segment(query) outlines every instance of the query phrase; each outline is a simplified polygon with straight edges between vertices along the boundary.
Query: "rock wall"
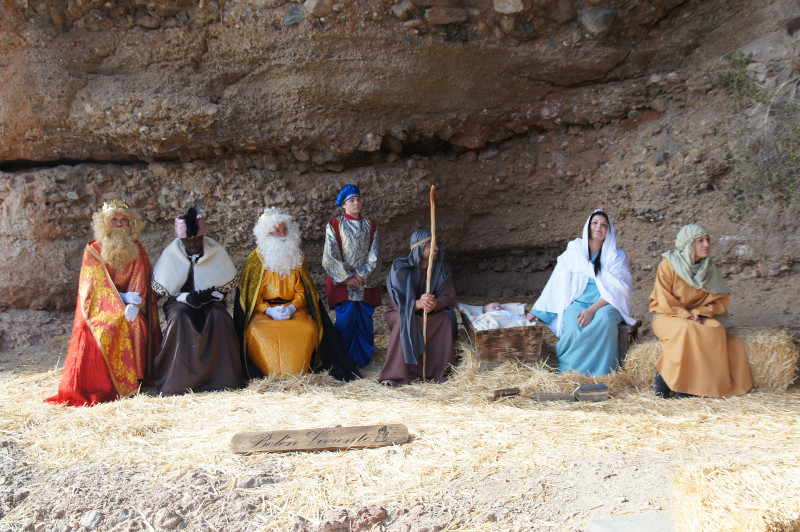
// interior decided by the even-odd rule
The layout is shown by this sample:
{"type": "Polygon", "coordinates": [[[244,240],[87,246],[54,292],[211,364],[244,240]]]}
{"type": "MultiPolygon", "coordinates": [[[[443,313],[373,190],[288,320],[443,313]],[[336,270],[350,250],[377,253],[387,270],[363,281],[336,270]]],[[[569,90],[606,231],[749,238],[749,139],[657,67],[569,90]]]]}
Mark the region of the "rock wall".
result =
{"type": "Polygon", "coordinates": [[[123,198],[143,213],[148,227],[143,242],[154,261],[171,237],[172,218],[194,203],[206,209],[211,235],[226,244],[239,264],[254,244],[249,230],[265,204],[280,204],[299,217],[314,275],[321,281],[320,255],[325,222],[335,213],[334,198],[339,186],[352,181],[363,189],[366,213],[380,224],[384,266],[406,249],[408,234],[427,223],[427,189],[437,184],[437,223],[461,295],[531,299],[541,289],[557,256],[597,205],[610,211],[636,279],[637,314],[646,316],[647,298],[659,258],[683,223],[703,222],[717,238],[715,252],[732,286],[741,293],[740,322],[759,320],[800,329],[800,322],[783,287],[796,287],[800,249],[796,203],[764,204],[734,223],[730,208],[732,155],[743,148],[731,122],[730,99],[713,74],[713,66],[736,49],[753,53],[762,84],[773,87],[797,77],[797,34],[787,31],[786,22],[800,15],[792,0],[728,2],[724,0],[417,0],[195,1],[0,0],[0,248],[0,309],[72,309],[83,244],[90,238],[89,217],[105,199],[123,198]]]}
{"type": "Polygon", "coordinates": [[[6,128],[0,146],[0,159],[25,161],[194,159],[249,152],[289,155],[303,166],[336,166],[358,153],[386,150],[400,154],[406,145],[441,141],[473,149],[534,128],[552,129],[555,124],[605,122],[642,101],[622,102],[640,91],[630,84],[612,92],[616,97],[597,99],[577,87],[640,76],[650,61],[664,62],[673,50],[648,39],[648,29],[685,2],[666,0],[645,3],[617,0],[613,9],[590,7],[598,2],[549,1],[529,3],[472,1],[368,2],[190,1],[16,1],[5,0],[2,27],[7,83],[0,104],[6,128]],[[614,29],[614,38],[603,38],[614,29]]]}

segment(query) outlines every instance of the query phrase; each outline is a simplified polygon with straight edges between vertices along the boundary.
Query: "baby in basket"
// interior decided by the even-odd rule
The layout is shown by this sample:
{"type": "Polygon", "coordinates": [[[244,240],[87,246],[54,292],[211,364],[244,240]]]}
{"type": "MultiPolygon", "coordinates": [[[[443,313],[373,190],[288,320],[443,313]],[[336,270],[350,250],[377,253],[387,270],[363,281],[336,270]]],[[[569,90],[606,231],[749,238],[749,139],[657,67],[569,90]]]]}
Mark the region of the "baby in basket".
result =
{"type": "Polygon", "coordinates": [[[473,326],[477,330],[485,330],[534,325],[536,322],[528,322],[526,318],[508,310],[503,309],[499,302],[490,302],[484,305],[482,309],[483,313],[477,316],[471,316],[470,320],[473,326]]]}

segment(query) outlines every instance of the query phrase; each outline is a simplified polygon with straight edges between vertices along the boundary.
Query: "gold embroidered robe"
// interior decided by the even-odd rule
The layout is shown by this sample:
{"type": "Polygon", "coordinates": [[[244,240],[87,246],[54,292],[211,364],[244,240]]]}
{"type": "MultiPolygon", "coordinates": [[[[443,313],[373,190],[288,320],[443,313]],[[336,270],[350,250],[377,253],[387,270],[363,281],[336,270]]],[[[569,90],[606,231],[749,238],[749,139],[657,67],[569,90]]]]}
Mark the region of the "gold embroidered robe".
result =
{"type": "Polygon", "coordinates": [[[80,275],[79,289],[72,335],[57,396],[46,399],[51,403],[77,406],[90,405],[130,395],[137,391],[141,380],[147,384],[151,379],[153,358],[161,340],[155,297],[150,289],[151,263],[141,244],[137,242],[139,255],[123,269],[115,270],[101,259],[101,243],[92,240],[85,248],[80,275]],[[134,322],[128,323],[124,316],[126,305],[120,297],[120,292],[138,292],[144,301],[134,322]]]}

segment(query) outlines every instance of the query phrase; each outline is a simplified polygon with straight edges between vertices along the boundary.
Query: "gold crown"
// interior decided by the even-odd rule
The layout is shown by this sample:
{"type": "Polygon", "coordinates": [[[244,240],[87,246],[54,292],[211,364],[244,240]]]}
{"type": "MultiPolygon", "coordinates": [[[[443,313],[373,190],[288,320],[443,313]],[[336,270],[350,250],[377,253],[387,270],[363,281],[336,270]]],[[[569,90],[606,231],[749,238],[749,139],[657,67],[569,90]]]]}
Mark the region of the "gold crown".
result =
{"type": "Polygon", "coordinates": [[[113,211],[123,209],[127,210],[130,207],[125,202],[118,200],[113,200],[108,202],[104,202],[101,210],[105,212],[109,211],[113,211]]]}

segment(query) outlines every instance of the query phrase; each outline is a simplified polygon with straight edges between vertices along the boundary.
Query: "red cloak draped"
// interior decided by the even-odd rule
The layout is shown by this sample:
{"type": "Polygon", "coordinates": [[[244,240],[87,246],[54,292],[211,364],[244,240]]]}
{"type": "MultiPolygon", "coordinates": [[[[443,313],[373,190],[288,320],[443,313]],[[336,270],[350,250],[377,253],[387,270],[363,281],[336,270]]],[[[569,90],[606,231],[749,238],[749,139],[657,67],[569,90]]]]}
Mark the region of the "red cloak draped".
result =
{"type": "Polygon", "coordinates": [[[100,254],[102,244],[93,240],[85,248],[81,269],[78,295],[72,335],[58,394],[45,400],[50,403],[88,406],[130,395],[137,391],[141,380],[150,385],[153,359],[161,344],[161,332],[159,326],[155,295],[150,288],[152,269],[150,261],[141,244],[137,242],[139,253],[136,259],[120,270],[115,270],[103,261],[100,254]],[[134,322],[127,322],[124,316],[126,305],[119,296],[123,292],[138,292],[144,301],[134,322]]]}

